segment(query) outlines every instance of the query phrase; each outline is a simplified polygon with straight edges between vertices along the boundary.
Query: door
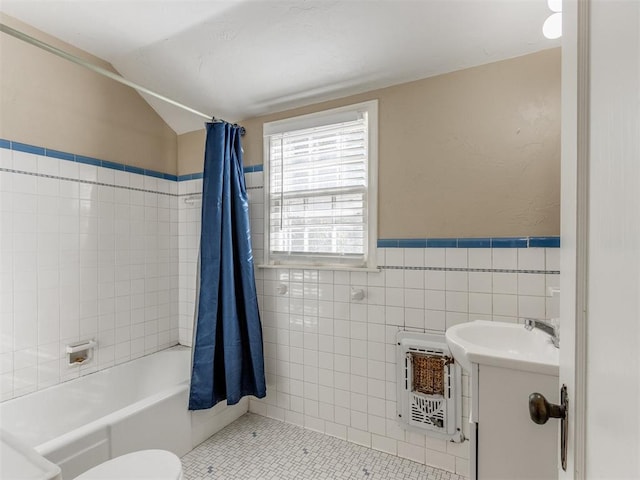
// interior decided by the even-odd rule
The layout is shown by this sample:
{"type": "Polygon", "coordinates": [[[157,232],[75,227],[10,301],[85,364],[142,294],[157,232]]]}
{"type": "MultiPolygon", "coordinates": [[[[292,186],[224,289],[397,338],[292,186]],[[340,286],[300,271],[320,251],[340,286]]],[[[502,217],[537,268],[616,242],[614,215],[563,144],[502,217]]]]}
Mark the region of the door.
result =
{"type": "Polygon", "coordinates": [[[563,77],[562,189],[561,336],[560,383],[568,385],[570,421],[568,467],[567,472],[560,471],[559,479],[582,478],[640,478],[640,282],[640,0],[587,0],[578,2],[564,2],[563,77]]]}

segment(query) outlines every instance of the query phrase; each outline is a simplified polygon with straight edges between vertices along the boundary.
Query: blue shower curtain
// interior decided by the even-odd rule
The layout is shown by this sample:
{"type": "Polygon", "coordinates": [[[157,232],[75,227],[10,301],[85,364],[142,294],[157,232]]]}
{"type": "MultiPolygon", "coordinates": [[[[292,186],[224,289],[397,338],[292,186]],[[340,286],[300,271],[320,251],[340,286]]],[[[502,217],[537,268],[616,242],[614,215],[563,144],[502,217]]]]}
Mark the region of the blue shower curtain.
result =
{"type": "Polygon", "coordinates": [[[242,152],[239,127],[223,122],[207,124],[202,202],[202,224],[200,254],[199,283],[189,404],[189,410],[207,409],[226,399],[228,404],[236,404],[243,396],[252,395],[261,398],[266,395],[262,335],[256,292],[250,236],[248,205],[242,162],[242,152]]]}

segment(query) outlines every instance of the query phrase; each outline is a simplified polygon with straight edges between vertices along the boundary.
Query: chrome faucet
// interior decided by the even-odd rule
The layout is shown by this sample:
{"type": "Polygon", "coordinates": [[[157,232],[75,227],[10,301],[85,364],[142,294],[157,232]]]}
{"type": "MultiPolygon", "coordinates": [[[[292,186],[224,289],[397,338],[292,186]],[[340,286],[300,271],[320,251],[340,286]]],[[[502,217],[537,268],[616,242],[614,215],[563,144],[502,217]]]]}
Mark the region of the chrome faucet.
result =
{"type": "Polygon", "coordinates": [[[550,320],[537,319],[529,318],[525,318],[525,324],[524,322],[525,329],[530,331],[536,328],[541,330],[550,335],[552,343],[556,348],[559,348],[560,334],[558,321],[554,319],[550,320]]]}

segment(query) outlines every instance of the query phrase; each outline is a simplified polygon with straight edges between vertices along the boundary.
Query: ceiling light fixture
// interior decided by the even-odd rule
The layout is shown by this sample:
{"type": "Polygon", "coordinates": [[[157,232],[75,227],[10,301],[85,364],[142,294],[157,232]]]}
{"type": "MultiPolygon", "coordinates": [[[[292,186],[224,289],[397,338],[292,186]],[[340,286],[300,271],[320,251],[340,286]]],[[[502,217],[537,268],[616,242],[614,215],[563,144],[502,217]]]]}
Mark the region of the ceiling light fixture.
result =
{"type": "Polygon", "coordinates": [[[542,27],[543,35],[549,39],[556,39],[562,36],[562,0],[547,0],[548,6],[553,13],[547,18],[542,27]]]}

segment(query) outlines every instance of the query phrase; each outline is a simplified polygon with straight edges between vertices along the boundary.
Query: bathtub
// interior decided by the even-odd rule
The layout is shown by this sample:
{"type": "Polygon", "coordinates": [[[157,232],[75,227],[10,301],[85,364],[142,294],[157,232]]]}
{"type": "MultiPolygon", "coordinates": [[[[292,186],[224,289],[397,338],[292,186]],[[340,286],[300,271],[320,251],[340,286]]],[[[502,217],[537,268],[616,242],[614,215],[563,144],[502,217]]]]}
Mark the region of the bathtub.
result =
{"type": "Polygon", "coordinates": [[[184,347],[174,347],[132,361],[5,402],[0,404],[0,419],[3,429],[13,433],[48,459],[61,467],[64,480],[70,480],[88,469],[109,459],[137,450],[154,448],[165,449],[182,456],[213,434],[246,413],[248,405],[246,398],[236,405],[230,407],[220,403],[210,410],[191,412],[187,411],[191,354],[191,349],[184,347]]]}

